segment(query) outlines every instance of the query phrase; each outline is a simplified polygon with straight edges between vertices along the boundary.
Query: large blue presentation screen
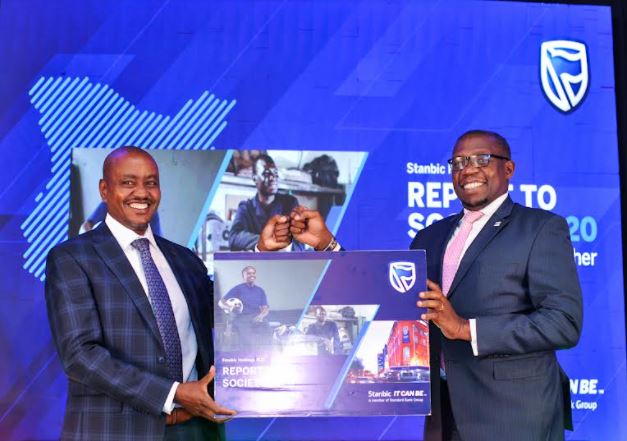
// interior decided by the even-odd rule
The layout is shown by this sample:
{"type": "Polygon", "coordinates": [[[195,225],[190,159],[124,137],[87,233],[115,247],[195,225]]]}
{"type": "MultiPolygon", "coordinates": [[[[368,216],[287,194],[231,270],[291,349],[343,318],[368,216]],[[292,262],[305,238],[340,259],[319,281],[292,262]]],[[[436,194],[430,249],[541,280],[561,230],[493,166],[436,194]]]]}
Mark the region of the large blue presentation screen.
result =
{"type": "MultiPolygon", "coordinates": [[[[127,144],[164,151],[157,159],[171,163],[170,185],[163,185],[164,203],[159,213],[163,235],[193,248],[212,270],[212,251],[237,248],[232,224],[240,204],[256,193],[249,171],[251,158],[263,151],[275,158],[280,174],[279,191],[322,211],[341,244],[351,250],[406,249],[418,230],[462,209],[453,191],[447,161],[456,138],[468,129],[494,129],[509,140],[516,169],[509,191],[515,202],[556,212],[567,219],[584,296],[584,328],[578,346],[557,354],[570,379],[574,428],[568,440],[627,440],[624,291],[611,7],[500,1],[271,1],[84,1],[10,0],[0,2],[0,311],[0,437],[4,440],[46,440],[59,438],[64,411],[67,380],[57,357],[48,326],[43,290],[46,252],[55,244],[91,226],[84,220],[95,219],[99,201],[97,186],[104,149],[127,144]],[[216,150],[216,159],[204,169],[196,151],[216,150]],[[182,157],[167,156],[170,149],[185,152],[182,157]],[[193,176],[193,185],[176,185],[193,176]]],[[[279,418],[237,419],[226,425],[231,440],[422,440],[423,417],[388,416],[367,418],[279,418]]]]}

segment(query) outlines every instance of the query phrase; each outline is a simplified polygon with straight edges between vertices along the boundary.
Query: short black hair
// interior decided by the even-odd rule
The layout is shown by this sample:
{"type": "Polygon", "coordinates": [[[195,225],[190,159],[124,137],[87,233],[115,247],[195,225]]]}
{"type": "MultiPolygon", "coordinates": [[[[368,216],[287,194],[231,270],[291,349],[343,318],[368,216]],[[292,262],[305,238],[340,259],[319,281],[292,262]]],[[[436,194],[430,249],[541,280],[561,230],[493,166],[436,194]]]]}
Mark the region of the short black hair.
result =
{"type": "Polygon", "coordinates": [[[241,272],[242,276],[243,276],[245,272],[249,269],[253,269],[256,273],[256,268],[250,265],[249,265],[245,267],[244,267],[241,272]]]}
{"type": "Polygon", "coordinates": [[[272,157],[267,154],[260,154],[260,155],[256,157],[253,161],[253,166],[252,164],[253,170],[253,175],[257,175],[257,163],[261,160],[263,160],[266,164],[270,164],[275,166],[276,168],[276,164],[272,157]]]}
{"type": "Polygon", "coordinates": [[[496,132],[487,130],[479,129],[474,129],[466,132],[459,137],[454,145],[456,146],[464,139],[476,136],[482,136],[489,137],[493,138],[503,151],[503,155],[510,159],[511,159],[511,151],[510,146],[508,142],[503,136],[496,132]]]}

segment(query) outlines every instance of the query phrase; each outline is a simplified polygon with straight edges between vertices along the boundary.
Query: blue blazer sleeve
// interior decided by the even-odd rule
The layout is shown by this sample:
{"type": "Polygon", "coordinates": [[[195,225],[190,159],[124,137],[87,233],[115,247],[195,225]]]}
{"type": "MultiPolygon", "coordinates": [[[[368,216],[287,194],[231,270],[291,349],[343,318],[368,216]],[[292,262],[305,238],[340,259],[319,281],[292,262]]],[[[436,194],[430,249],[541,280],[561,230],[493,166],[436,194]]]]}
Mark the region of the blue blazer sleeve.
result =
{"type": "MultiPolygon", "coordinates": [[[[104,305],[97,304],[93,295],[94,284],[100,283],[107,284],[106,280],[90,281],[84,269],[74,255],[62,248],[57,247],[50,252],[47,259],[45,293],[50,324],[54,341],[64,369],[70,380],[87,386],[89,390],[106,394],[139,410],[159,416],[172,385],[172,381],[149,372],[119,358],[108,349],[104,341],[102,325],[99,318],[99,307],[115,308],[116,304],[104,305]]],[[[136,338],[136,333],[148,332],[144,329],[126,329],[121,331],[129,341],[136,338]]],[[[124,311],[120,309],[120,320],[124,320],[124,311]]]]}
{"type": "Polygon", "coordinates": [[[577,344],[581,331],[583,318],[582,296],[567,224],[564,219],[558,216],[550,216],[540,228],[533,242],[527,262],[527,271],[524,282],[528,284],[527,292],[533,306],[533,310],[513,312],[507,314],[476,317],[476,326],[479,355],[502,354],[522,354],[548,350],[565,349],[577,344]]]}

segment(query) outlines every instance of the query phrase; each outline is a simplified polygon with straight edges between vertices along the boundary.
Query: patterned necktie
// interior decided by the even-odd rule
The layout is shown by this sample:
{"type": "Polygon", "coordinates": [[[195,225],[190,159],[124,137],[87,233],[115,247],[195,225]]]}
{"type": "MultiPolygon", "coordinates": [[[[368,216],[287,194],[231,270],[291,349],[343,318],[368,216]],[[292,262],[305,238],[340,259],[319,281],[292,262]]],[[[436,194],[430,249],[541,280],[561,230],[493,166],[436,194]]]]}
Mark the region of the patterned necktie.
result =
{"type": "Polygon", "coordinates": [[[141,238],[133,241],[131,245],[139,251],[143,268],[148,288],[148,293],[153,311],[155,316],[166,354],[168,372],[170,379],[181,382],[183,381],[182,372],[182,357],[181,344],[171,302],[166,287],[149,250],[149,240],[145,238],[141,238]]]}
{"type": "Polygon", "coordinates": [[[447,296],[461,260],[461,254],[472,228],[473,223],[483,216],[483,213],[479,211],[468,211],[462,219],[460,228],[456,235],[448,246],[445,252],[443,264],[442,285],[442,292],[447,296]]]}

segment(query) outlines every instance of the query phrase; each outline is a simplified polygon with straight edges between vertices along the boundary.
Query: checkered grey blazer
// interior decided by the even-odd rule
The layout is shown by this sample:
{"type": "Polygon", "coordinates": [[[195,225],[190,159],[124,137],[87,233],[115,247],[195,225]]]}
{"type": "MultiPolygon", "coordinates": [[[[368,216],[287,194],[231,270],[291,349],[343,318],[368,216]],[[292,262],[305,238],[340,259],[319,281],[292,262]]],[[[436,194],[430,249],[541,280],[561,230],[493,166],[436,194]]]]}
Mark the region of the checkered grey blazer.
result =
{"type": "MultiPolygon", "coordinates": [[[[155,319],[148,300],[139,281],[121,248],[104,223],[96,229],[60,244],[51,250],[47,259],[45,291],[49,319],[54,341],[69,382],[66,410],[62,434],[63,440],[134,440],[163,440],[166,420],[161,410],[173,382],[167,378],[165,354],[155,319]]],[[[213,351],[211,339],[212,315],[212,286],[203,263],[188,249],[156,236],[156,241],[171,267],[187,301],[198,342],[197,370],[200,376],[205,375],[213,362],[213,351]]]]}

